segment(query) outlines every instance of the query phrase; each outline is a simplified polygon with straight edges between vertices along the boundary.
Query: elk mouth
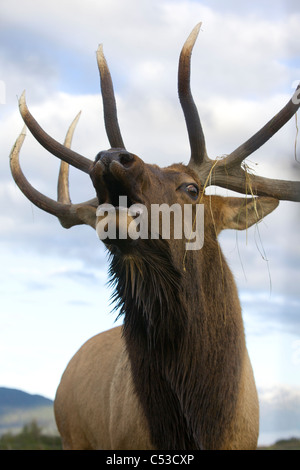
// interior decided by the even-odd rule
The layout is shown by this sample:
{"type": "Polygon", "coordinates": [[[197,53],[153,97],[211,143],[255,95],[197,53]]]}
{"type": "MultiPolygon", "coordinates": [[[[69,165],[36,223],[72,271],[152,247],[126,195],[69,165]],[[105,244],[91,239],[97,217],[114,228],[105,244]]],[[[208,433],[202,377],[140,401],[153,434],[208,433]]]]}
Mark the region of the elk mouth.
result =
{"type": "Polygon", "coordinates": [[[121,207],[129,208],[132,205],[136,203],[138,198],[135,198],[132,193],[131,188],[128,188],[128,182],[126,185],[121,181],[112,177],[112,175],[103,175],[103,180],[106,192],[106,196],[104,202],[100,194],[100,198],[98,197],[99,204],[107,203],[110,204],[116,208],[121,207]]]}
{"type": "Polygon", "coordinates": [[[143,203],[139,193],[141,193],[139,179],[131,167],[131,160],[125,162],[128,164],[124,166],[124,162],[111,158],[108,165],[105,159],[102,156],[102,160],[96,160],[91,171],[90,175],[97,194],[99,204],[96,214],[96,230],[99,238],[107,245],[116,245],[123,251],[138,241],[130,237],[130,226],[132,230],[135,220],[142,211],[138,209],[134,210],[130,208],[136,208],[136,204],[142,205],[143,203]]]}
{"type": "Polygon", "coordinates": [[[140,189],[141,175],[143,171],[144,164],[138,157],[122,149],[109,149],[111,150],[99,152],[97,156],[90,172],[90,176],[96,191],[97,197],[100,204],[106,203],[116,207],[120,206],[128,208],[135,203],[143,203],[140,197],[140,189]],[[120,199],[122,201],[120,205],[120,199]]]}
{"type": "Polygon", "coordinates": [[[131,235],[137,229],[137,222],[136,222],[143,211],[140,209],[133,211],[134,204],[130,205],[126,204],[127,198],[126,196],[120,196],[120,204],[116,205],[113,205],[109,203],[104,203],[99,205],[96,212],[96,231],[100,240],[109,246],[112,245],[118,246],[123,251],[128,251],[128,248],[134,246],[139,241],[131,235]],[[124,205],[121,203],[125,201],[124,205]]]}

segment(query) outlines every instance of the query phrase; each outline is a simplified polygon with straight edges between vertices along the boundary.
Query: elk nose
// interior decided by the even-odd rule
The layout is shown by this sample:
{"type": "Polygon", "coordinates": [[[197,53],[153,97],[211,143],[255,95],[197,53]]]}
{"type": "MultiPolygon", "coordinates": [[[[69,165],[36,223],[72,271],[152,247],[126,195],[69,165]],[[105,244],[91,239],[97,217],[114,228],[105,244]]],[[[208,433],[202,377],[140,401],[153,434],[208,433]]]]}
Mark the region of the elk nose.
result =
{"type": "Polygon", "coordinates": [[[103,151],[99,152],[95,158],[95,162],[101,162],[102,165],[108,170],[112,162],[117,162],[122,166],[125,168],[129,168],[133,162],[134,160],[134,155],[123,149],[109,149],[111,150],[103,151]]]}

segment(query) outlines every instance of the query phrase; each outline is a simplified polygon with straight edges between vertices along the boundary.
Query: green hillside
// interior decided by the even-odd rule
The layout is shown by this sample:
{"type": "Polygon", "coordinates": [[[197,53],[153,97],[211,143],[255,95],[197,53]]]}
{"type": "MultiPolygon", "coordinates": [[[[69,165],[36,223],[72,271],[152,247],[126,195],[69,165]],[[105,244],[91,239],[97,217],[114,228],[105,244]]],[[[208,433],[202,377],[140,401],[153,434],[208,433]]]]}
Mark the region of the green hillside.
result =
{"type": "Polygon", "coordinates": [[[22,408],[39,406],[50,405],[54,404],[51,400],[40,395],[33,395],[22,391],[17,389],[13,389],[4,387],[0,387],[0,414],[2,408],[9,407],[18,407],[22,408]]]}
{"type": "Polygon", "coordinates": [[[291,438],[289,439],[285,439],[277,441],[276,443],[270,446],[266,447],[260,447],[259,450],[300,450],[300,439],[296,438],[291,438]]]}
{"type": "Polygon", "coordinates": [[[43,431],[43,433],[52,435],[57,434],[57,430],[54,417],[53,406],[53,401],[40,395],[33,395],[19,390],[2,387],[0,387],[0,435],[9,432],[15,434],[20,432],[28,423],[35,422],[43,431]]]}
{"type": "Polygon", "coordinates": [[[62,450],[62,445],[60,437],[61,436],[45,435],[42,430],[34,421],[29,424],[24,426],[20,433],[14,434],[8,432],[0,436],[0,450],[62,450]]]}

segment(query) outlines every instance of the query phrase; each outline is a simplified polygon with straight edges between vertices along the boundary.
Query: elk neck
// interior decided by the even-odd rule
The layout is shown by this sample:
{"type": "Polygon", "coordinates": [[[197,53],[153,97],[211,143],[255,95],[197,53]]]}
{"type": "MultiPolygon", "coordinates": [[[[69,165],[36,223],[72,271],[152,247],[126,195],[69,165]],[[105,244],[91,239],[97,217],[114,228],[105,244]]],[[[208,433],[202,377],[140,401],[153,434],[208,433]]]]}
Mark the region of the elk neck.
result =
{"type": "Polygon", "coordinates": [[[115,289],[116,307],[120,308],[120,314],[124,314],[124,336],[131,365],[134,386],[148,422],[153,446],[162,449],[207,449],[220,448],[228,428],[234,417],[238,393],[244,347],[244,335],[239,302],[233,277],[219,249],[217,240],[207,240],[205,249],[187,253],[184,269],[182,260],[171,254],[169,246],[164,240],[156,240],[140,246],[137,255],[124,255],[115,247],[111,249],[110,277],[115,289]]]}

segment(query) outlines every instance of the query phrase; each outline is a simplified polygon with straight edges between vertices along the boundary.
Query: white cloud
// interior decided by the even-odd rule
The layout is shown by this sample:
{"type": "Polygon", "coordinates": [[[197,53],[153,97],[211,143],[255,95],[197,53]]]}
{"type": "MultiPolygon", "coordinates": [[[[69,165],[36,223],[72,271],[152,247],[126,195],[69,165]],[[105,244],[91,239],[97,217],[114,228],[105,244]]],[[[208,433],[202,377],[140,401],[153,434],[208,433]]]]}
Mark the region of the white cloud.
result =
{"type": "Polygon", "coordinates": [[[259,390],[260,406],[260,418],[261,424],[259,444],[273,444],[277,439],[296,437],[300,438],[300,389],[281,386],[277,386],[270,389],[263,389],[259,390]]]}

